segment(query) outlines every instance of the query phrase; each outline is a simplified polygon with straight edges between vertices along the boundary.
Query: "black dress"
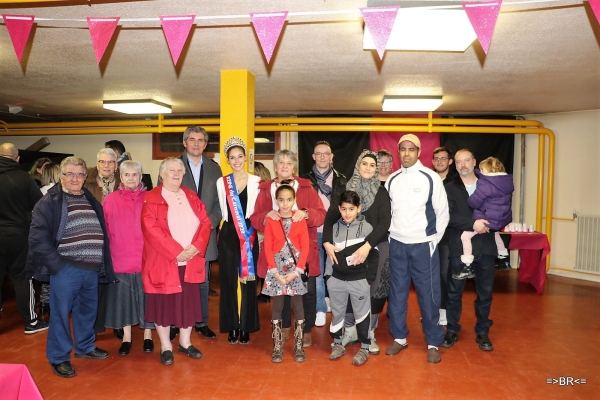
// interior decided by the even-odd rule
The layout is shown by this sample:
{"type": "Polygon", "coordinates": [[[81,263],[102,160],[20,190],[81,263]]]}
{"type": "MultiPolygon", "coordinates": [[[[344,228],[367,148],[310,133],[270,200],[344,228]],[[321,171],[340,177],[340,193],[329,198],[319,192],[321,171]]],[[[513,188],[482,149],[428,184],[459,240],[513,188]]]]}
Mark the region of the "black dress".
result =
{"type": "MultiPolygon", "coordinates": [[[[248,280],[244,283],[240,282],[241,294],[241,312],[238,313],[238,287],[240,258],[240,242],[233,221],[233,217],[228,203],[227,202],[228,220],[223,223],[219,234],[218,243],[220,286],[220,305],[219,309],[220,325],[220,332],[224,333],[239,329],[246,332],[255,332],[260,329],[258,312],[257,291],[257,280],[248,280]]],[[[256,272],[259,252],[258,235],[255,235],[253,250],[254,263],[256,272]]],[[[247,192],[246,188],[238,195],[245,215],[247,207],[247,192]]],[[[246,227],[251,228],[250,219],[245,219],[246,227]]]]}

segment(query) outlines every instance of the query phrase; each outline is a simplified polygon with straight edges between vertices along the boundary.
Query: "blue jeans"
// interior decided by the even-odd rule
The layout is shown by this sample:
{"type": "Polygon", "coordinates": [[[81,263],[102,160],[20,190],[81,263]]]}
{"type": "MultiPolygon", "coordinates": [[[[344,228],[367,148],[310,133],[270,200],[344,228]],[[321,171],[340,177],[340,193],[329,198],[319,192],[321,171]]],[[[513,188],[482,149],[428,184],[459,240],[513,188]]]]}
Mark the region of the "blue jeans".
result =
{"type": "Polygon", "coordinates": [[[325,282],[323,278],[324,274],[325,262],[325,253],[324,249],[322,245],[322,232],[318,232],[318,237],[317,235],[318,242],[319,254],[320,266],[320,270],[321,274],[316,277],[316,295],[317,301],[316,312],[327,312],[327,306],[325,300],[326,295],[326,291],[325,282]]]}
{"type": "Polygon", "coordinates": [[[200,284],[201,307],[202,309],[202,321],[195,324],[196,327],[200,327],[207,326],[208,322],[209,312],[208,304],[209,286],[209,282],[210,276],[209,272],[210,266],[210,262],[207,260],[205,268],[205,282],[200,284]]]}
{"type": "Polygon", "coordinates": [[[75,354],[85,354],[95,349],[95,336],[94,325],[97,313],[98,295],[98,272],[82,270],[68,265],[56,275],[50,275],[50,283],[52,287],[50,294],[50,307],[52,311],[50,315],[46,354],[50,364],[58,364],[71,359],[70,354],[74,344],[75,354]],[[74,342],[71,333],[69,321],[69,312],[72,312],[72,319],[74,342]]]}
{"type": "Polygon", "coordinates": [[[407,303],[411,281],[414,285],[422,317],[422,328],[428,345],[438,346],[443,342],[444,334],[444,327],[438,324],[441,297],[438,247],[429,242],[424,243],[406,244],[390,238],[389,256],[390,260],[390,292],[388,300],[388,312],[390,319],[390,332],[394,339],[405,339],[409,333],[406,322],[407,312],[407,303]]]}
{"type": "MultiPolygon", "coordinates": [[[[489,317],[492,301],[492,295],[495,273],[495,256],[491,255],[483,255],[482,254],[474,256],[474,262],[470,265],[474,268],[475,276],[474,280],[477,297],[474,303],[476,318],[475,333],[478,335],[487,335],[493,322],[489,317]]],[[[459,257],[451,257],[448,272],[448,295],[446,304],[447,310],[448,332],[458,333],[462,327],[459,323],[462,311],[462,296],[464,289],[466,280],[457,280],[452,278],[452,274],[458,273],[462,270],[463,264],[459,257]]]]}

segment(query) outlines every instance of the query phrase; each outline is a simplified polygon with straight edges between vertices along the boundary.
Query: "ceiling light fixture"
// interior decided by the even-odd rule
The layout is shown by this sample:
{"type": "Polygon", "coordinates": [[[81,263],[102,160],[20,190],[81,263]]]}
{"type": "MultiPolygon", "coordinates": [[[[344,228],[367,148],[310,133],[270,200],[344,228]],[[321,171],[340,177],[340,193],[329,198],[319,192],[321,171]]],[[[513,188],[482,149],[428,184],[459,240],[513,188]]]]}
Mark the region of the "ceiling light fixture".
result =
{"type": "Polygon", "coordinates": [[[168,114],[172,112],[171,106],[151,99],[147,99],[145,100],[107,100],[103,101],[103,108],[127,114],[168,114]]]}
{"type": "MultiPolygon", "coordinates": [[[[386,50],[421,51],[447,51],[464,52],[477,37],[467,16],[463,10],[408,8],[400,8],[387,43],[386,50]]],[[[368,50],[376,49],[370,32],[365,25],[363,40],[363,49],[368,50]]]]}
{"type": "Polygon", "coordinates": [[[442,105],[442,96],[391,96],[385,95],[384,98],[382,108],[383,111],[434,111],[442,105]]]}

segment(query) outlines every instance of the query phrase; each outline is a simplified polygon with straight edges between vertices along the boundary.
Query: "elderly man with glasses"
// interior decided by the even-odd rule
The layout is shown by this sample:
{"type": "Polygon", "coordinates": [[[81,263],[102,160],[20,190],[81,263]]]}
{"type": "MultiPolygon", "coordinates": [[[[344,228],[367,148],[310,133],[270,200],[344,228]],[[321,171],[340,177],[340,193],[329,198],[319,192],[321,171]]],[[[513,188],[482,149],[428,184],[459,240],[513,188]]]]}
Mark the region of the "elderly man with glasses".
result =
{"type": "Polygon", "coordinates": [[[66,157],[61,164],[61,180],[35,205],[29,237],[30,250],[28,260],[29,273],[37,279],[51,282],[50,303],[52,311],[50,316],[46,355],[54,373],[61,377],[67,378],[75,376],[75,371],[70,362],[71,358],[70,353],[74,346],[76,358],[104,359],[108,357],[108,352],[95,346],[94,320],[96,320],[98,300],[98,282],[108,283],[116,281],[110,256],[102,207],[89,190],[82,186],[87,176],[85,160],[77,157],[66,157]],[[71,332],[69,316],[72,312],[73,336],[71,332]]]}

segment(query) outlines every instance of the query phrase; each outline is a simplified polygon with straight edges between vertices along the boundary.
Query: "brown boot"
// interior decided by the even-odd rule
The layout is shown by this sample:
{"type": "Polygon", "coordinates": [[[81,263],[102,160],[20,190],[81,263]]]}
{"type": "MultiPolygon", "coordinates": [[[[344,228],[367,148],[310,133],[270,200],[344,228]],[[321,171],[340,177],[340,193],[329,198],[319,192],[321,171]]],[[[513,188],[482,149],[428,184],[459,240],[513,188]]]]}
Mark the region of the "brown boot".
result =
{"type": "Polygon", "coordinates": [[[310,331],[309,333],[304,333],[303,338],[303,347],[310,347],[312,344],[312,339],[310,331]]]}
{"type": "Polygon", "coordinates": [[[303,329],[305,324],[305,320],[301,320],[299,321],[295,321],[294,342],[294,360],[297,362],[301,362],[305,361],[306,357],[303,348],[303,329]]]}
{"type": "Polygon", "coordinates": [[[284,342],[290,338],[290,335],[291,327],[289,328],[282,328],[283,340],[284,342]]]}
{"type": "Polygon", "coordinates": [[[283,352],[282,345],[283,347],[282,326],[282,320],[272,320],[272,337],[274,341],[274,345],[273,352],[271,357],[271,361],[275,363],[279,363],[283,361],[283,352]]]}

